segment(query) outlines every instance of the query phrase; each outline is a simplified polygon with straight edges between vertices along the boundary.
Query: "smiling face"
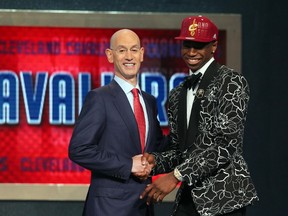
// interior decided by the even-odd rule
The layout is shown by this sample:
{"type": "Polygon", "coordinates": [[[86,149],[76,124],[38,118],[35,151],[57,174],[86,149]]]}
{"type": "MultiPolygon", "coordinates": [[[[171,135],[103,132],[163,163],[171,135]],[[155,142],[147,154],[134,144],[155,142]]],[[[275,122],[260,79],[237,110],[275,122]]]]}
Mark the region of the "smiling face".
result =
{"type": "Polygon", "coordinates": [[[217,41],[209,42],[207,43],[184,40],[182,43],[181,54],[184,61],[191,71],[195,72],[196,71],[206,64],[213,56],[217,48],[217,41]]]}
{"type": "Polygon", "coordinates": [[[110,49],[106,49],[106,55],[109,62],[114,64],[114,71],[117,76],[127,81],[135,86],[137,83],[137,75],[139,71],[141,63],[143,60],[144,52],[144,48],[140,44],[140,40],[136,33],[130,30],[126,29],[122,29],[113,34],[111,38],[110,45],[110,49]]]}

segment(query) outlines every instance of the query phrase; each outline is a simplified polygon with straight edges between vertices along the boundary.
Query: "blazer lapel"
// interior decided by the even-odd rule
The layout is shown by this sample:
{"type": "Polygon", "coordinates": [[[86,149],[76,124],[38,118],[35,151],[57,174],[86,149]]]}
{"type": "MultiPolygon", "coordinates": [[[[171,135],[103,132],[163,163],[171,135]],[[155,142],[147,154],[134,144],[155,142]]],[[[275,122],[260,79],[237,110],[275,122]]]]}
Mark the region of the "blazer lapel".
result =
{"type": "Polygon", "coordinates": [[[110,89],[111,89],[111,93],[114,97],[114,101],[115,107],[118,111],[122,119],[125,123],[130,134],[130,137],[132,142],[140,153],[141,151],[141,147],[137,123],[135,117],[128,100],[127,97],[121,88],[115,80],[112,80],[109,85],[110,89]]]}
{"type": "Polygon", "coordinates": [[[146,152],[149,147],[148,145],[150,144],[151,136],[151,132],[154,128],[153,122],[155,122],[151,119],[153,118],[153,113],[151,105],[149,104],[145,95],[145,94],[142,93],[143,98],[146,108],[147,115],[149,126],[149,128],[146,141],[144,152],[145,150],[146,152]]]}
{"type": "Polygon", "coordinates": [[[186,143],[186,147],[191,147],[195,141],[196,137],[199,132],[198,128],[199,124],[200,116],[201,102],[202,98],[205,94],[205,92],[211,82],[217,74],[220,67],[220,65],[215,61],[213,61],[209,67],[207,69],[201,81],[199,86],[194,100],[190,118],[189,125],[185,142],[186,143]]]}
{"type": "Polygon", "coordinates": [[[178,126],[178,130],[179,146],[181,150],[183,150],[185,146],[185,140],[187,129],[187,122],[186,118],[187,118],[186,112],[187,106],[187,99],[186,101],[187,92],[186,88],[183,86],[179,95],[179,99],[178,116],[178,123],[177,121],[178,126]]]}

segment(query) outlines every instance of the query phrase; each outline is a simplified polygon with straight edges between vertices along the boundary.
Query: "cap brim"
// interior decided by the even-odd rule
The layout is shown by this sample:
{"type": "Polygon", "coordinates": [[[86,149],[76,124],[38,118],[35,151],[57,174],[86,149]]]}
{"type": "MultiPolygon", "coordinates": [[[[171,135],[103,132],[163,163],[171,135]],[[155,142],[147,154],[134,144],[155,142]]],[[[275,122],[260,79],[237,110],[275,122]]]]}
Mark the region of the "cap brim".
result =
{"type": "Polygon", "coordinates": [[[180,40],[189,40],[197,42],[203,42],[206,43],[211,42],[214,40],[209,40],[201,39],[203,40],[199,39],[196,39],[192,37],[182,37],[178,36],[180,37],[176,37],[173,39],[180,40]]]}

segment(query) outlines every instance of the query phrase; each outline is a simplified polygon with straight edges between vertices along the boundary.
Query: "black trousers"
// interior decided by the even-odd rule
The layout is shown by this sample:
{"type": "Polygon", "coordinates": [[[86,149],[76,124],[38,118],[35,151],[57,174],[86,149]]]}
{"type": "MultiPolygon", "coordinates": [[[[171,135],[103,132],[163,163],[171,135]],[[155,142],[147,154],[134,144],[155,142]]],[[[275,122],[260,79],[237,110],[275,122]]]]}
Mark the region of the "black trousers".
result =
{"type": "MultiPolygon", "coordinates": [[[[185,188],[182,193],[180,202],[176,213],[175,216],[200,216],[196,209],[192,198],[190,193],[190,189],[186,188],[185,188]]],[[[245,206],[244,208],[239,209],[229,213],[223,214],[221,215],[224,216],[245,216],[246,210],[245,206]]]]}

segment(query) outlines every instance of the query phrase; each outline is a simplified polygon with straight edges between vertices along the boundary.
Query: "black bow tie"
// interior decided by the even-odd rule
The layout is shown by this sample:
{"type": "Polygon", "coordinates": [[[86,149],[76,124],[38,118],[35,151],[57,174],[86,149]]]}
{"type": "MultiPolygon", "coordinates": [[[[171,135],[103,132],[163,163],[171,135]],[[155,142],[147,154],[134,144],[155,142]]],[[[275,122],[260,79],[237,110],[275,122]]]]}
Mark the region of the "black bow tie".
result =
{"type": "Polygon", "coordinates": [[[194,90],[199,80],[202,75],[201,73],[197,73],[199,74],[194,75],[196,74],[193,74],[189,76],[185,79],[185,83],[184,85],[187,89],[191,89],[192,88],[194,90]]]}

